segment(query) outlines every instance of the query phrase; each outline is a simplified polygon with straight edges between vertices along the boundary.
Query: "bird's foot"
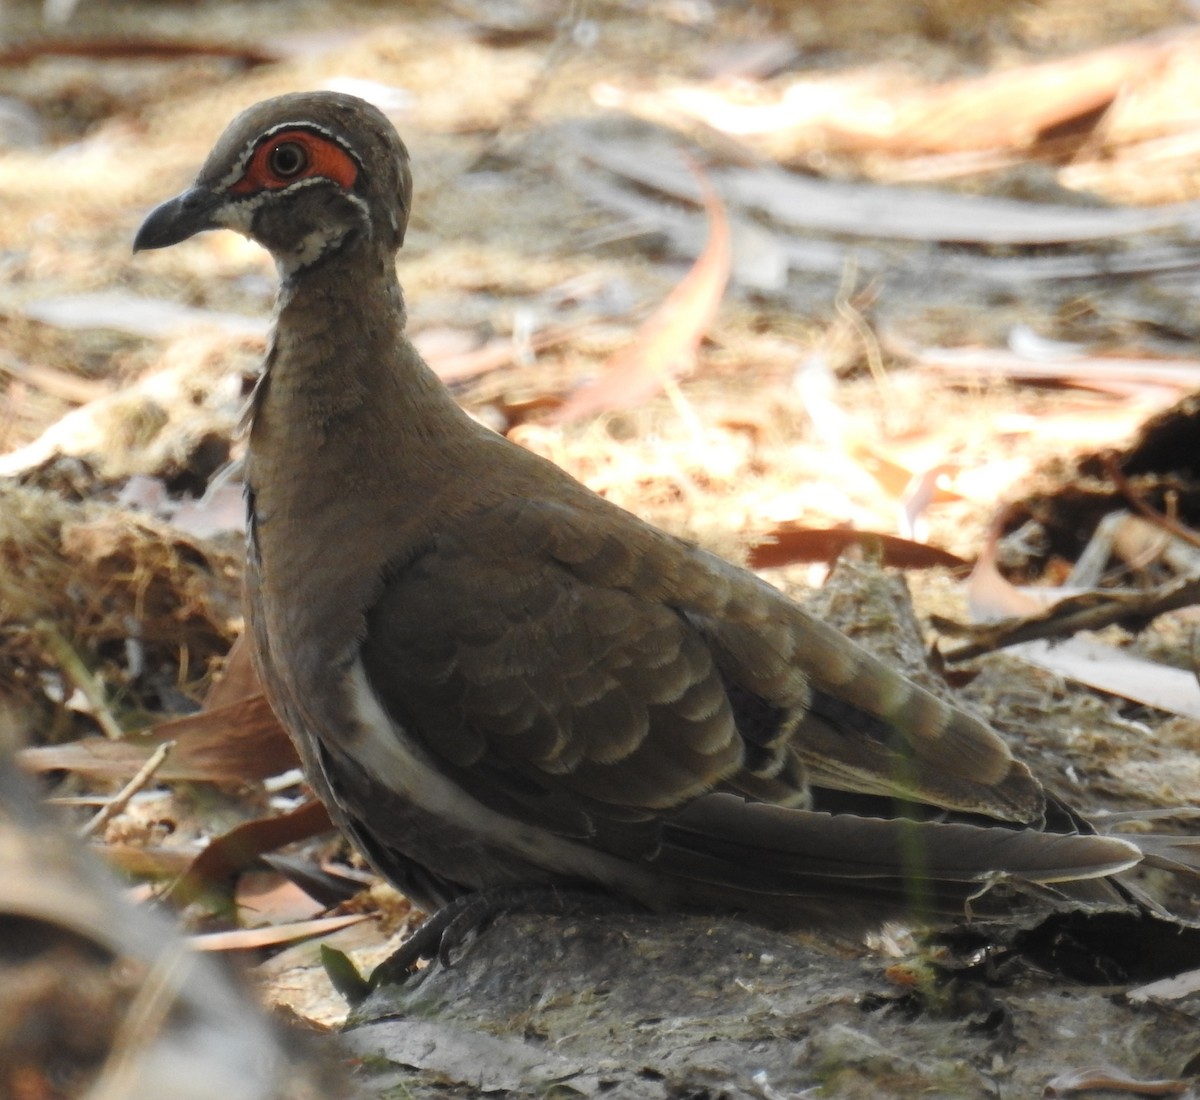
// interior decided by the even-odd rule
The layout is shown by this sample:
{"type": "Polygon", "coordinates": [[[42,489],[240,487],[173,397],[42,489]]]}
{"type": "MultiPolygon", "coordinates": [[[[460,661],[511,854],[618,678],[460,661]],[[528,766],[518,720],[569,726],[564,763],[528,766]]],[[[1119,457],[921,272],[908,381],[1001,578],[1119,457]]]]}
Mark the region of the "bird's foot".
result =
{"type": "Polygon", "coordinates": [[[536,912],[557,915],[620,904],[612,896],[584,887],[565,887],[541,884],[497,886],[459,896],[436,911],[388,958],[374,969],[369,980],[370,988],[403,983],[417,970],[419,961],[435,959],[446,968],[452,965],[451,952],[462,945],[472,934],[480,932],[500,915],[517,912],[536,912]]]}

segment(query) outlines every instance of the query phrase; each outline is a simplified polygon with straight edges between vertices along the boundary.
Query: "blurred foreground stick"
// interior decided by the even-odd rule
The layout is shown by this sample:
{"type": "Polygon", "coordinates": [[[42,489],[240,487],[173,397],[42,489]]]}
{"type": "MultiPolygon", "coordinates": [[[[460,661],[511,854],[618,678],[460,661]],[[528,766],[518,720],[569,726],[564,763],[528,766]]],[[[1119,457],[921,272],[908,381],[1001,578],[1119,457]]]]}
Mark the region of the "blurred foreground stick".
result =
{"type": "Polygon", "coordinates": [[[128,904],[97,862],[58,825],[34,797],[27,781],[0,744],[0,1096],[46,1099],[85,1095],[90,1100],[302,1100],[347,1095],[329,1073],[301,1048],[300,1037],[286,1035],[213,957],[192,952],[162,917],[128,904]]]}

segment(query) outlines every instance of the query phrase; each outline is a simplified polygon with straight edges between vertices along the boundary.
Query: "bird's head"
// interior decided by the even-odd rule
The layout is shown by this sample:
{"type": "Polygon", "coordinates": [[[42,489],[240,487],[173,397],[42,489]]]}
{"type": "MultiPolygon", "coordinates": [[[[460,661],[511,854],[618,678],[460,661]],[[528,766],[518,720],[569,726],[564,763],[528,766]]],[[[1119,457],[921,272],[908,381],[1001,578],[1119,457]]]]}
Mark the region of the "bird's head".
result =
{"type": "Polygon", "coordinates": [[[269,249],[283,273],[293,275],[363,239],[390,255],[402,245],[410,206],[412,185],[407,150],[389,120],[376,108],[358,97],[332,92],[288,94],[258,103],[235,118],[222,135],[190,188],[155,208],[142,223],[134,242],[134,251],[170,246],[208,229],[226,228],[238,231],[269,249]]]}

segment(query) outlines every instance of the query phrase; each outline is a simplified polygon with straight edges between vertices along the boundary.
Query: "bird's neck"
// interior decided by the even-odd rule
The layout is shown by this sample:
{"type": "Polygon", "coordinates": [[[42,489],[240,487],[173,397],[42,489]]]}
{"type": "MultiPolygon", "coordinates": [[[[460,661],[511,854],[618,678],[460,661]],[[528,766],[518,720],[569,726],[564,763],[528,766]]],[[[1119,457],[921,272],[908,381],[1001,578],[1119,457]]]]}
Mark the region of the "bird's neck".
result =
{"type": "MultiPolygon", "coordinates": [[[[439,494],[454,471],[456,448],[469,448],[475,427],[404,336],[405,313],[393,260],[358,247],[296,274],[281,287],[275,326],[264,375],[253,401],[247,463],[248,485],[268,526],[273,519],[278,540],[297,525],[348,523],[357,529],[377,518],[389,525],[389,539],[405,539],[403,514],[416,512],[410,502],[439,494]]],[[[274,548],[270,534],[263,532],[264,559],[274,548]]]]}
{"type": "Polygon", "coordinates": [[[247,586],[263,595],[250,603],[256,630],[277,638],[319,638],[304,658],[319,664],[350,648],[363,629],[363,616],[384,571],[429,540],[430,502],[446,497],[476,429],[404,336],[404,309],[392,258],[351,252],[294,275],[282,286],[266,371],[253,400],[245,474],[250,524],[247,586]]]}
{"type": "Polygon", "coordinates": [[[375,309],[385,309],[404,327],[405,309],[396,271],[395,256],[386,250],[373,247],[370,239],[356,234],[318,262],[298,268],[277,261],[280,285],[277,301],[277,313],[292,323],[298,317],[297,309],[304,310],[323,302],[346,303],[357,301],[364,304],[370,299],[375,309]]]}
{"type": "Polygon", "coordinates": [[[395,371],[398,346],[404,344],[405,308],[393,261],[356,247],[318,264],[284,276],[279,289],[274,330],[266,364],[266,384],[282,408],[285,400],[292,419],[319,430],[336,430],[336,421],[353,416],[371,401],[381,376],[395,371]]]}
{"type": "MultiPolygon", "coordinates": [[[[378,434],[393,438],[417,434],[431,421],[460,421],[463,414],[437,378],[430,371],[405,336],[406,314],[393,256],[371,249],[368,242],[345,249],[322,263],[291,274],[281,283],[264,381],[252,415],[256,426],[251,441],[266,444],[260,421],[285,419],[289,432],[310,438],[295,440],[300,447],[337,448],[336,441],[378,434]]],[[[320,460],[328,467],[328,452],[320,460]]]]}

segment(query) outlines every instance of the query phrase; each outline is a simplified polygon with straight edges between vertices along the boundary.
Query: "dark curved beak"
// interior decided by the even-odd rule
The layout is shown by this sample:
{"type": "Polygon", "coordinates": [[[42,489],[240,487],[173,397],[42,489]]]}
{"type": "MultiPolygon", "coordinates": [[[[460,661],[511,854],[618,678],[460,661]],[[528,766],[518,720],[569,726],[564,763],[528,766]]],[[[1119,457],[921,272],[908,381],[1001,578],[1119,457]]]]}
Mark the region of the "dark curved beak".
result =
{"type": "Polygon", "coordinates": [[[146,217],[136,235],[133,245],[133,252],[167,247],[181,242],[202,231],[218,228],[212,217],[222,201],[208,190],[196,185],[179,195],[160,204],[146,217]]]}

